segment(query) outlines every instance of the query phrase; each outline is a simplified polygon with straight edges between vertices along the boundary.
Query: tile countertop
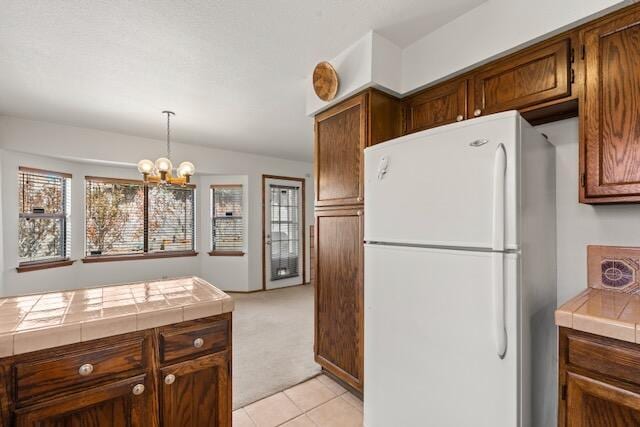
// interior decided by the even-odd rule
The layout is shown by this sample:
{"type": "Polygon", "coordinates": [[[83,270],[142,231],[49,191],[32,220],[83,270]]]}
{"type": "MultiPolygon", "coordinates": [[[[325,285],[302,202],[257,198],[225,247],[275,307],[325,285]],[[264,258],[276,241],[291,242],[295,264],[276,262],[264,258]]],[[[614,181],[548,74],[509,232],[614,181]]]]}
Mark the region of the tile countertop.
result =
{"type": "Polygon", "coordinates": [[[558,308],[555,313],[555,321],[556,325],[634,343],[640,343],[640,295],[600,289],[589,288],[584,291],[558,308]]]}
{"type": "Polygon", "coordinates": [[[233,311],[234,305],[232,298],[204,280],[197,277],[180,278],[109,286],[4,298],[0,298],[0,357],[4,357],[64,345],[117,335],[233,311]]]}

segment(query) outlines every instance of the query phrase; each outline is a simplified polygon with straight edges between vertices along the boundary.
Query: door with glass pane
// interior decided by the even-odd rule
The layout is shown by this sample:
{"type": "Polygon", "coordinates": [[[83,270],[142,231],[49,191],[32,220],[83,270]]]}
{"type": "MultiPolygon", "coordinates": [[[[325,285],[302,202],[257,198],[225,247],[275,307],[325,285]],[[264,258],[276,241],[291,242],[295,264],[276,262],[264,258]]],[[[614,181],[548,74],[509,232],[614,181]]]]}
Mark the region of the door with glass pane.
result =
{"type": "Polygon", "coordinates": [[[284,179],[264,177],[264,187],[264,289],[272,289],[304,284],[304,180],[284,179]]]}

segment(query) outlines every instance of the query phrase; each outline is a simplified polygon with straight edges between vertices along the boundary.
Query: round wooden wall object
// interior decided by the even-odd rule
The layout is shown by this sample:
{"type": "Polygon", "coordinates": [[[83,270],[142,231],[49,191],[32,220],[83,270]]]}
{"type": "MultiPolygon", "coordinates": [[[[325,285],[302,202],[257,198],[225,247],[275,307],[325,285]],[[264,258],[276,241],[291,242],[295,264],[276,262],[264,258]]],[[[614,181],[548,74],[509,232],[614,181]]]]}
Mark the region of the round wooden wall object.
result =
{"type": "Polygon", "coordinates": [[[329,101],[335,98],[338,90],[339,82],[337,73],[331,64],[325,61],[324,61],[317,64],[313,73],[313,84],[316,95],[323,101],[329,101]]]}

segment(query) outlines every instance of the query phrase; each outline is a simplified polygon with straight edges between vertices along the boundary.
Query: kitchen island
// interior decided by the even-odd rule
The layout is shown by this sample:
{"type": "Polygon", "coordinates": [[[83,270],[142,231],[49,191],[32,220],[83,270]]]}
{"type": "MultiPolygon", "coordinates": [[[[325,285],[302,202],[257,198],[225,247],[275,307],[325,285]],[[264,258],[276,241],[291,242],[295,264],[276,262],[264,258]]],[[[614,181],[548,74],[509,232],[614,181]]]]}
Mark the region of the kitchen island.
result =
{"type": "Polygon", "coordinates": [[[31,295],[0,299],[0,426],[182,426],[231,426],[231,313],[234,307],[232,298],[199,277],[182,278],[31,295]]]}

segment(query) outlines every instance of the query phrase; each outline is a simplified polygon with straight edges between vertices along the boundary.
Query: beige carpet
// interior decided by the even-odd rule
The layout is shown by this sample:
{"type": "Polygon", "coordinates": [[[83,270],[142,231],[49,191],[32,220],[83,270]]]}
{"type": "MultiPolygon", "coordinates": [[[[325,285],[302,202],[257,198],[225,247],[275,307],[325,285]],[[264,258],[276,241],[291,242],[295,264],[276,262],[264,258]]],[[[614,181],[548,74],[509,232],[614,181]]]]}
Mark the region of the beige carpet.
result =
{"type": "Polygon", "coordinates": [[[248,294],[231,293],[235,301],[235,309],[233,315],[233,408],[238,408],[288,388],[309,378],[320,372],[320,367],[313,361],[313,288],[309,285],[248,294]]]}

